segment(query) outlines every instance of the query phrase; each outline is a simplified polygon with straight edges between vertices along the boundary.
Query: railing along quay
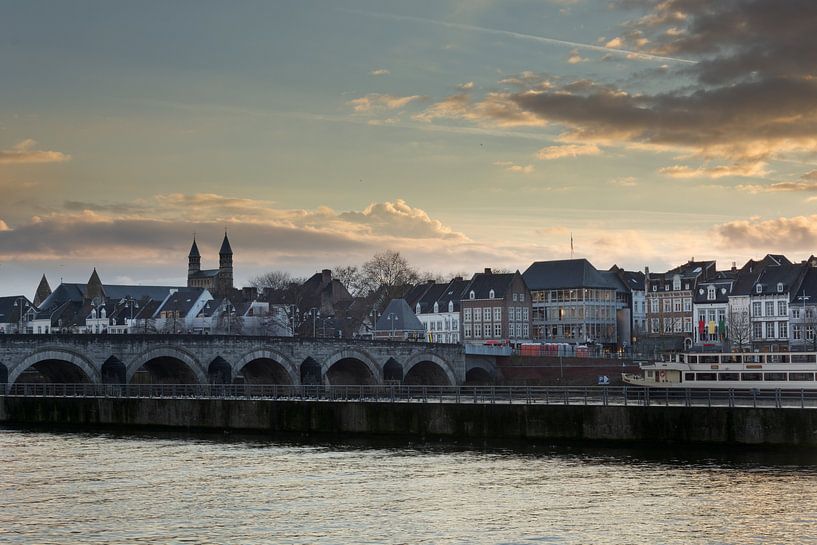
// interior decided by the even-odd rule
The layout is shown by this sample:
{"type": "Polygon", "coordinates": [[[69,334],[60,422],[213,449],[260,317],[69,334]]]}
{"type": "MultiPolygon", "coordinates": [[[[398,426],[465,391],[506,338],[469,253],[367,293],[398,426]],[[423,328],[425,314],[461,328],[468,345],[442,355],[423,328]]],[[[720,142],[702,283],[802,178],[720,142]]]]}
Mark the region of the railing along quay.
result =
{"type": "Polygon", "coordinates": [[[658,389],[633,386],[588,386],[584,387],[520,386],[351,385],[347,386],[301,385],[221,384],[199,385],[170,384],[76,384],[17,383],[6,387],[5,395],[0,387],[0,396],[17,397],[176,399],[236,399],[300,401],[486,404],[522,404],[584,406],[693,407],[792,408],[817,408],[817,390],[658,389]]]}

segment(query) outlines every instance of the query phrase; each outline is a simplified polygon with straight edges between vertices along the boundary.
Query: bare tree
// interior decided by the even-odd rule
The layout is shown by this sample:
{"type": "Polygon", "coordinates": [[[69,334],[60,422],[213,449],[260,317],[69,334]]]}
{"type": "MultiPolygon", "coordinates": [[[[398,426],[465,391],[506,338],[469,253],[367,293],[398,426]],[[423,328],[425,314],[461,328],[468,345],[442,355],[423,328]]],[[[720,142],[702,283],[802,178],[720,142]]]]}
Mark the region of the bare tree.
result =
{"type": "Polygon", "coordinates": [[[354,265],[337,265],[332,269],[333,273],[333,278],[341,282],[343,285],[352,296],[359,296],[362,290],[362,273],[359,267],[354,265]]]}
{"type": "Polygon", "coordinates": [[[406,287],[417,283],[420,279],[420,275],[398,251],[388,250],[375,255],[361,267],[361,279],[362,291],[364,295],[380,294],[379,298],[385,300],[386,304],[391,299],[399,297],[403,295],[406,287]]]}
{"type": "Polygon", "coordinates": [[[185,320],[177,315],[177,313],[173,312],[165,316],[161,331],[163,334],[176,334],[184,332],[185,324],[185,320]]]}
{"type": "Polygon", "coordinates": [[[283,290],[288,288],[293,284],[299,284],[303,283],[303,279],[294,277],[287,271],[273,270],[254,277],[249,282],[249,286],[261,289],[278,290],[283,290]]]}
{"type": "Polygon", "coordinates": [[[752,330],[752,323],[747,309],[739,309],[730,307],[727,316],[727,333],[732,349],[741,351],[748,347],[750,343],[752,330]]]}

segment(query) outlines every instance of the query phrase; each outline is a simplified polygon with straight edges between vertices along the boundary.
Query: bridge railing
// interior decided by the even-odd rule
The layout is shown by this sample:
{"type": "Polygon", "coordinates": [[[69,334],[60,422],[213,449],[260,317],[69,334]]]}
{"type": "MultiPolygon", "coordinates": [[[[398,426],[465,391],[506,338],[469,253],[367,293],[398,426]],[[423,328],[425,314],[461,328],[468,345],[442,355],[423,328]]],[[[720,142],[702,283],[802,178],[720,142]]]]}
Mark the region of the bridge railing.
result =
{"type": "Polygon", "coordinates": [[[139,398],[248,399],[269,400],[355,402],[447,403],[466,404],[528,404],[597,406],[602,405],[631,406],[794,408],[817,408],[817,390],[736,390],[714,389],[659,389],[634,386],[585,386],[571,387],[549,386],[447,386],[425,385],[351,385],[347,386],[254,384],[68,384],[16,383],[6,387],[5,396],[10,397],[106,398],[139,398]]]}

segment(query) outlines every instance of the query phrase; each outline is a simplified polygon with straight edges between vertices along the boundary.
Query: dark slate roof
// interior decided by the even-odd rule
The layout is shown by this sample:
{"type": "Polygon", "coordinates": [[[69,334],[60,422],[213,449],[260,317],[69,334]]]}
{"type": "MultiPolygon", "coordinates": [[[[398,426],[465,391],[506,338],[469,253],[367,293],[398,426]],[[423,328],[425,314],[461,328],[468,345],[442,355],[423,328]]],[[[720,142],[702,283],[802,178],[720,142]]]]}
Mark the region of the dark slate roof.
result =
{"type": "Polygon", "coordinates": [[[522,275],[530,290],[539,290],[573,288],[615,289],[617,286],[611,284],[608,278],[601,274],[586,258],[577,259],[534,262],[522,275]]]}
{"type": "Polygon", "coordinates": [[[376,330],[385,331],[395,330],[396,331],[426,331],[423,325],[409,307],[404,299],[392,299],[377,321],[375,328],[376,330]],[[391,321],[389,318],[390,314],[392,317],[391,321]]]}
{"type": "Polygon", "coordinates": [[[204,291],[204,288],[184,288],[169,296],[164,303],[159,309],[159,312],[163,312],[172,311],[179,312],[182,316],[186,316],[190,311],[204,291]]]}
{"type": "Polygon", "coordinates": [[[233,253],[230,244],[226,231],[225,234],[219,253],[221,255],[230,255],[233,253]]]}
{"type": "Polygon", "coordinates": [[[447,312],[449,301],[453,301],[454,305],[454,311],[457,312],[460,310],[460,302],[464,289],[469,282],[458,277],[452,280],[438,299],[438,307],[441,312],[447,312]]]}
{"type": "MultiPolygon", "coordinates": [[[[445,292],[449,285],[449,283],[431,283],[426,291],[418,302],[421,308],[420,312],[425,314],[434,312],[433,308],[435,303],[445,292]]],[[[440,311],[446,311],[447,307],[442,307],[438,302],[438,307],[440,311]]]]}
{"type": "Polygon", "coordinates": [[[625,285],[624,281],[613,271],[599,271],[599,274],[607,281],[609,285],[615,289],[617,293],[628,293],[630,292],[629,288],[625,285]]]}
{"type": "Polygon", "coordinates": [[[796,296],[800,296],[804,295],[808,297],[807,303],[812,305],[817,304],[817,267],[809,266],[809,267],[804,276],[803,282],[801,284],[793,299],[797,303],[802,304],[802,300],[797,301],[796,296]]]}
{"type": "Polygon", "coordinates": [[[782,293],[788,293],[793,297],[795,293],[800,289],[800,285],[809,265],[803,263],[797,264],[789,264],[791,263],[777,266],[769,266],[764,268],[757,279],[751,287],[751,294],[758,294],[769,295],[781,293],[778,289],[778,285],[782,283],[782,293]],[[757,291],[757,285],[761,285],[760,292],[757,291]]]}
{"type": "Polygon", "coordinates": [[[200,254],[195,238],[194,239],[188,257],[201,257],[200,254]]]}
{"type": "MultiPolygon", "coordinates": [[[[104,290],[107,298],[117,300],[131,298],[140,300],[148,298],[163,301],[172,290],[187,289],[186,287],[156,286],[104,285],[104,290]]],[[[74,283],[61,283],[39,308],[44,310],[53,308],[66,301],[81,302],[85,299],[86,284],[74,283]]]]}
{"type": "Polygon", "coordinates": [[[32,303],[24,296],[7,296],[5,297],[0,297],[0,323],[16,323],[20,321],[19,306],[15,307],[15,303],[19,301],[22,303],[24,308],[26,304],[31,305],[32,303]]]}
{"type": "Polygon", "coordinates": [[[421,283],[416,285],[408,291],[404,298],[411,309],[415,309],[416,305],[423,297],[426,293],[434,284],[433,282],[427,282],[425,283],[421,283]]]}
{"type": "Polygon", "coordinates": [[[504,273],[500,274],[488,273],[476,273],[467,283],[460,295],[461,299],[468,299],[471,291],[475,293],[475,299],[489,299],[490,291],[494,290],[494,297],[498,299],[504,299],[507,291],[510,287],[516,273],[504,273]]]}
{"type": "Polygon", "coordinates": [[[695,304],[720,303],[724,303],[728,302],[729,296],[732,293],[733,281],[729,279],[721,279],[719,280],[699,282],[693,296],[693,301],[695,304]],[[716,289],[716,298],[713,300],[708,299],[708,288],[713,285],[716,289]]]}

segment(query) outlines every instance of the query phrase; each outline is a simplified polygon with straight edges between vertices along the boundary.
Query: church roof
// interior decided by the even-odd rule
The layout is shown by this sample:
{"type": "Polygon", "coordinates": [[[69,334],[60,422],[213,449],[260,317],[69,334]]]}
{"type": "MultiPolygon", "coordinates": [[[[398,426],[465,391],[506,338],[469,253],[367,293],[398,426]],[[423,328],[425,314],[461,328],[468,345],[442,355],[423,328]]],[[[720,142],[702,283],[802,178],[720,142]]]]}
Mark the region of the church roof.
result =
{"type": "Polygon", "coordinates": [[[36,291],[34,299],[34,305],[39,306],[52,292],[45,275],[44,273],[36,291]]]}
{"type": "Polygon", "coordinates": [[[207,270],[201,270],[188,274],[188,278],[192,279],[203,278],[208,278],[217,277],[219,273],[219,269],[211,269],[207,270]]]}
{"type": "Polygon", "coordinates": [[[196,241],[194,236],[194,239],[191,247],[190,252],[188,257],[201,257],[200,254],[196,241]]]}

